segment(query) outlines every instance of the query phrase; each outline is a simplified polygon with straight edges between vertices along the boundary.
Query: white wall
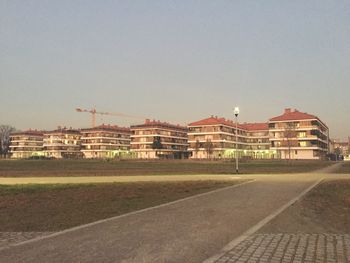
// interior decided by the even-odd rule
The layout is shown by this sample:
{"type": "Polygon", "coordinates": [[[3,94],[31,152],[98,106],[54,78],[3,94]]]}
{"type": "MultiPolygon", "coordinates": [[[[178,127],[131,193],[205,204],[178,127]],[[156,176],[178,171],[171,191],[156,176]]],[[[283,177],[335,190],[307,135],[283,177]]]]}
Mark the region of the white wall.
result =
{"type": "MultiPolygon", "coordinates": [[[[298,150],[291,149],[291,154],[290,158],[293,159],[307,159],[314,160],[321,159],[317,156],[314,156],[313,154],[313,150],[303,149],[304,150],[296,149],[298,150]]],[[[281,150],[281,159],[289,159],[289,154],[288,150],[281,150]]]]}

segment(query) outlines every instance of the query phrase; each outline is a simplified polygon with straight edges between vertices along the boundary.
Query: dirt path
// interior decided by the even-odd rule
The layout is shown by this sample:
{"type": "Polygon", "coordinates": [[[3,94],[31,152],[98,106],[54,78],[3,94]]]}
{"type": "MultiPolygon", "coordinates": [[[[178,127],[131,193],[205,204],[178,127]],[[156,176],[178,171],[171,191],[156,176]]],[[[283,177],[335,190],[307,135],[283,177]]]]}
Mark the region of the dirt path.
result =
{"type": "Polygon", "coordinates": [[[0,177],[0,184],[6,185],[23,184],[70,184],[93,183],[101,183],[124,182],[140,182],[153,181],[157,182],[176,181],[183,181],[206,180],[233,180],[240,179],[240,176],[232,175],[170,175],[160,176],[162,175],[153,176],[97,176],[93,177],[89,176],[83,177],[16,177],[0,177]]]}
{"type": "MultiPolygon", "coordinates": [[[[232,180],[244,178],[257,178],[266,177],[277,175],[267,174],[244,174],[240,175],[230,174],[204,174],[200,175],[157,175],[135,176],[99,176],[61,177],[0,177],[0,184],[6,185],[23,184],[70,184],[93,183],[128,182],[158,181],[182,181],[205,180],[232,180]]],[[[327,167],[313,172],[311,173],[318,174],[331,173],[337,169],[342,163],[338,163],[327,167]]],[[[286,176],[292,176],[287,174],[283,174],[286,176]]]]}

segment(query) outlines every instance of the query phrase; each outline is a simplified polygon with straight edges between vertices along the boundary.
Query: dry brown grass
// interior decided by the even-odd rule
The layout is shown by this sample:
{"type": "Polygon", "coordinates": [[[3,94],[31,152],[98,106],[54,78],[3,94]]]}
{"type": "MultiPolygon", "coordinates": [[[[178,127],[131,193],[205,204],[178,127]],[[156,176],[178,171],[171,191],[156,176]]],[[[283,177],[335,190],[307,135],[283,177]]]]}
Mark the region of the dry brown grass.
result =
{"type": "Polygon", "coordinates": [[[339,173],[350,174],[350,161],[347,161],[343,162],[341,166],[337,169],[338,170],[334,172],[336,173],[339,173]]]}
{"type": "MultiPolygon", "coordinates": [[[[61,176],[107,176],[130,175],[167,175],[190,174],[230,174],[235,173],[235,166],[234,162],[226,161],[192,161],[188,160],[170,161],[114,161],[92,160],[2,160],[0,163],[0,177],[38,177],[61,176]]],[[[243,162],[240,163],[240,173],[246,174],[263,173],[289,173],[308,172],[326,167],[333,163],[320,161],[297,161],[269,160],[263,161],[253,160],[255,161],[243,162]]]]}
{"type": "Polygon", "coordinates": [[[22,185],[8,186],[0,185],[0,231],[56,231],[114,216],[176,200],[193,195],[236,184],[243,181],[236,180],[234,181],[197,181],[175,182],[145,182],[123,183],[71,185],[22,185]]]}
{"type": "Polygon", "coordinates": [[[263,228],[260,232],[273,233],[335,233],[350,233],[350,179],[344,179],[342,180],[330,180],[322,183],[310,192],[301,200],[289,208],[263,228]]]}

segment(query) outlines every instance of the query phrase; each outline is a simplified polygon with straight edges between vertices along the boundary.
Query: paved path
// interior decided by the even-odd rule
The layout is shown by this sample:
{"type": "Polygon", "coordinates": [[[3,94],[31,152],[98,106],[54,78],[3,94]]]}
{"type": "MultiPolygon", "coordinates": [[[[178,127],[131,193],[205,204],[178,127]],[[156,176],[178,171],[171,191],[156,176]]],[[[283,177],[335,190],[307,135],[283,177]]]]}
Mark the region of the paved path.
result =
{"type": "MultiPolygon", "coordinates": [[[[138,262],[200,262],[220,252],[224,246],[266,217],[294,198],[324,175],[314,173],[308,174],[274,175],[264,176],[254,175],[256,181],[236,187],[232,187],[165,205],[122,216],[57,234],[45,239],[41,239],[0,251],[0,262],[138,262]]],[[[256,238],[262,237],[253,237],[253,245],[256,238]]],[[[269,236],[262,236],[268,240],[269,236]]]]}
{"type": "Polygon", "coordinates": [[[318,262],[327,263],[337,262],[342,263],[350,262],[350,235],[348,234],[341,235],[337,234],[257,234],[249,237],[240,243],[228,252],[215,261],[217,263],[239,263],[243,262],[256,263],[265,263],[290,262],[299,263],[303,262],[308,263],[318,262]]]}

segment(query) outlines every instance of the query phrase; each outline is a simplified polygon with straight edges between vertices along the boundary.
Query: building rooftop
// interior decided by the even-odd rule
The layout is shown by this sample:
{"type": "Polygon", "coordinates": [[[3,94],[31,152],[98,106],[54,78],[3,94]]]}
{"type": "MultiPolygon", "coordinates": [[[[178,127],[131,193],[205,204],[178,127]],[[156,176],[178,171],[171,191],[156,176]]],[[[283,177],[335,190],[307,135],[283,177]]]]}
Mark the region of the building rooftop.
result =
{"type": "Polygon", "coordinates": [[[18,131],[11,133],[11,136],[26,135],[30,135],[43,136],[43,135],[45,131],[41,131],[29,129],[30,130],[22,131],[18,131]]]}
{"type": "MultiPolygon", "coordinates": [[[[193,122],[187,125],[190,126],[196,126],[215,125],[224,125],[229,126],[235,128],[236,126],[235,122],[231,120],[229,120],[215,116],[211,116],[211,117],[194,122],[193,122]]],[[[236,125],[241,129],[246,129],[240,124],[236,125]]]]}
{"type": "Polygon", "coordinates": [[[61,128],[63,127],[59,127],[55,130],[49,131],[44,132],[44,136],[46,134],[80,134],[80,130],[74,129],[72,127],[68,128],[65,127],[61,128]]]}
{"type": "Polygon", "coordinates": [[[264,130],[267,131],[269,129],[268,124],[269,123],[244,123],[240,125],[245,129],[249,131],[260,131],[264,130]]]}
{"type": "Polygon", "coordinates": [[[103,124],[93,128],[85,128],[80,131],[85,132],[102,131],[119,132],[130,132],[130,128],[122,127],[115,125],[107,125],[103,124]]]}
{"type": "Polygon", "coordinates": [[[171,124],[166,122],[162,122],[158,120],[154,120],[146,119],[144,123],[144,124],[135,125],[131,125],[130,129],[141,128],[154,127],[165,128],[176,129],[180,130],[187,131],[187,127],[179,125],[180,124],[171,124]]]}
{"type": "Polygon", "coordinates": [[[296,109],[293,110],[289,108],[286,108],[283,114],[279,116],[274,117],[269,120],[270,122],[279,121],[286,121],[301,120],[314,119],[320,121],[323,125],[327,127],[327,125],[320,120],[317,116],[302,112],[301,112],[296,109]]]}

